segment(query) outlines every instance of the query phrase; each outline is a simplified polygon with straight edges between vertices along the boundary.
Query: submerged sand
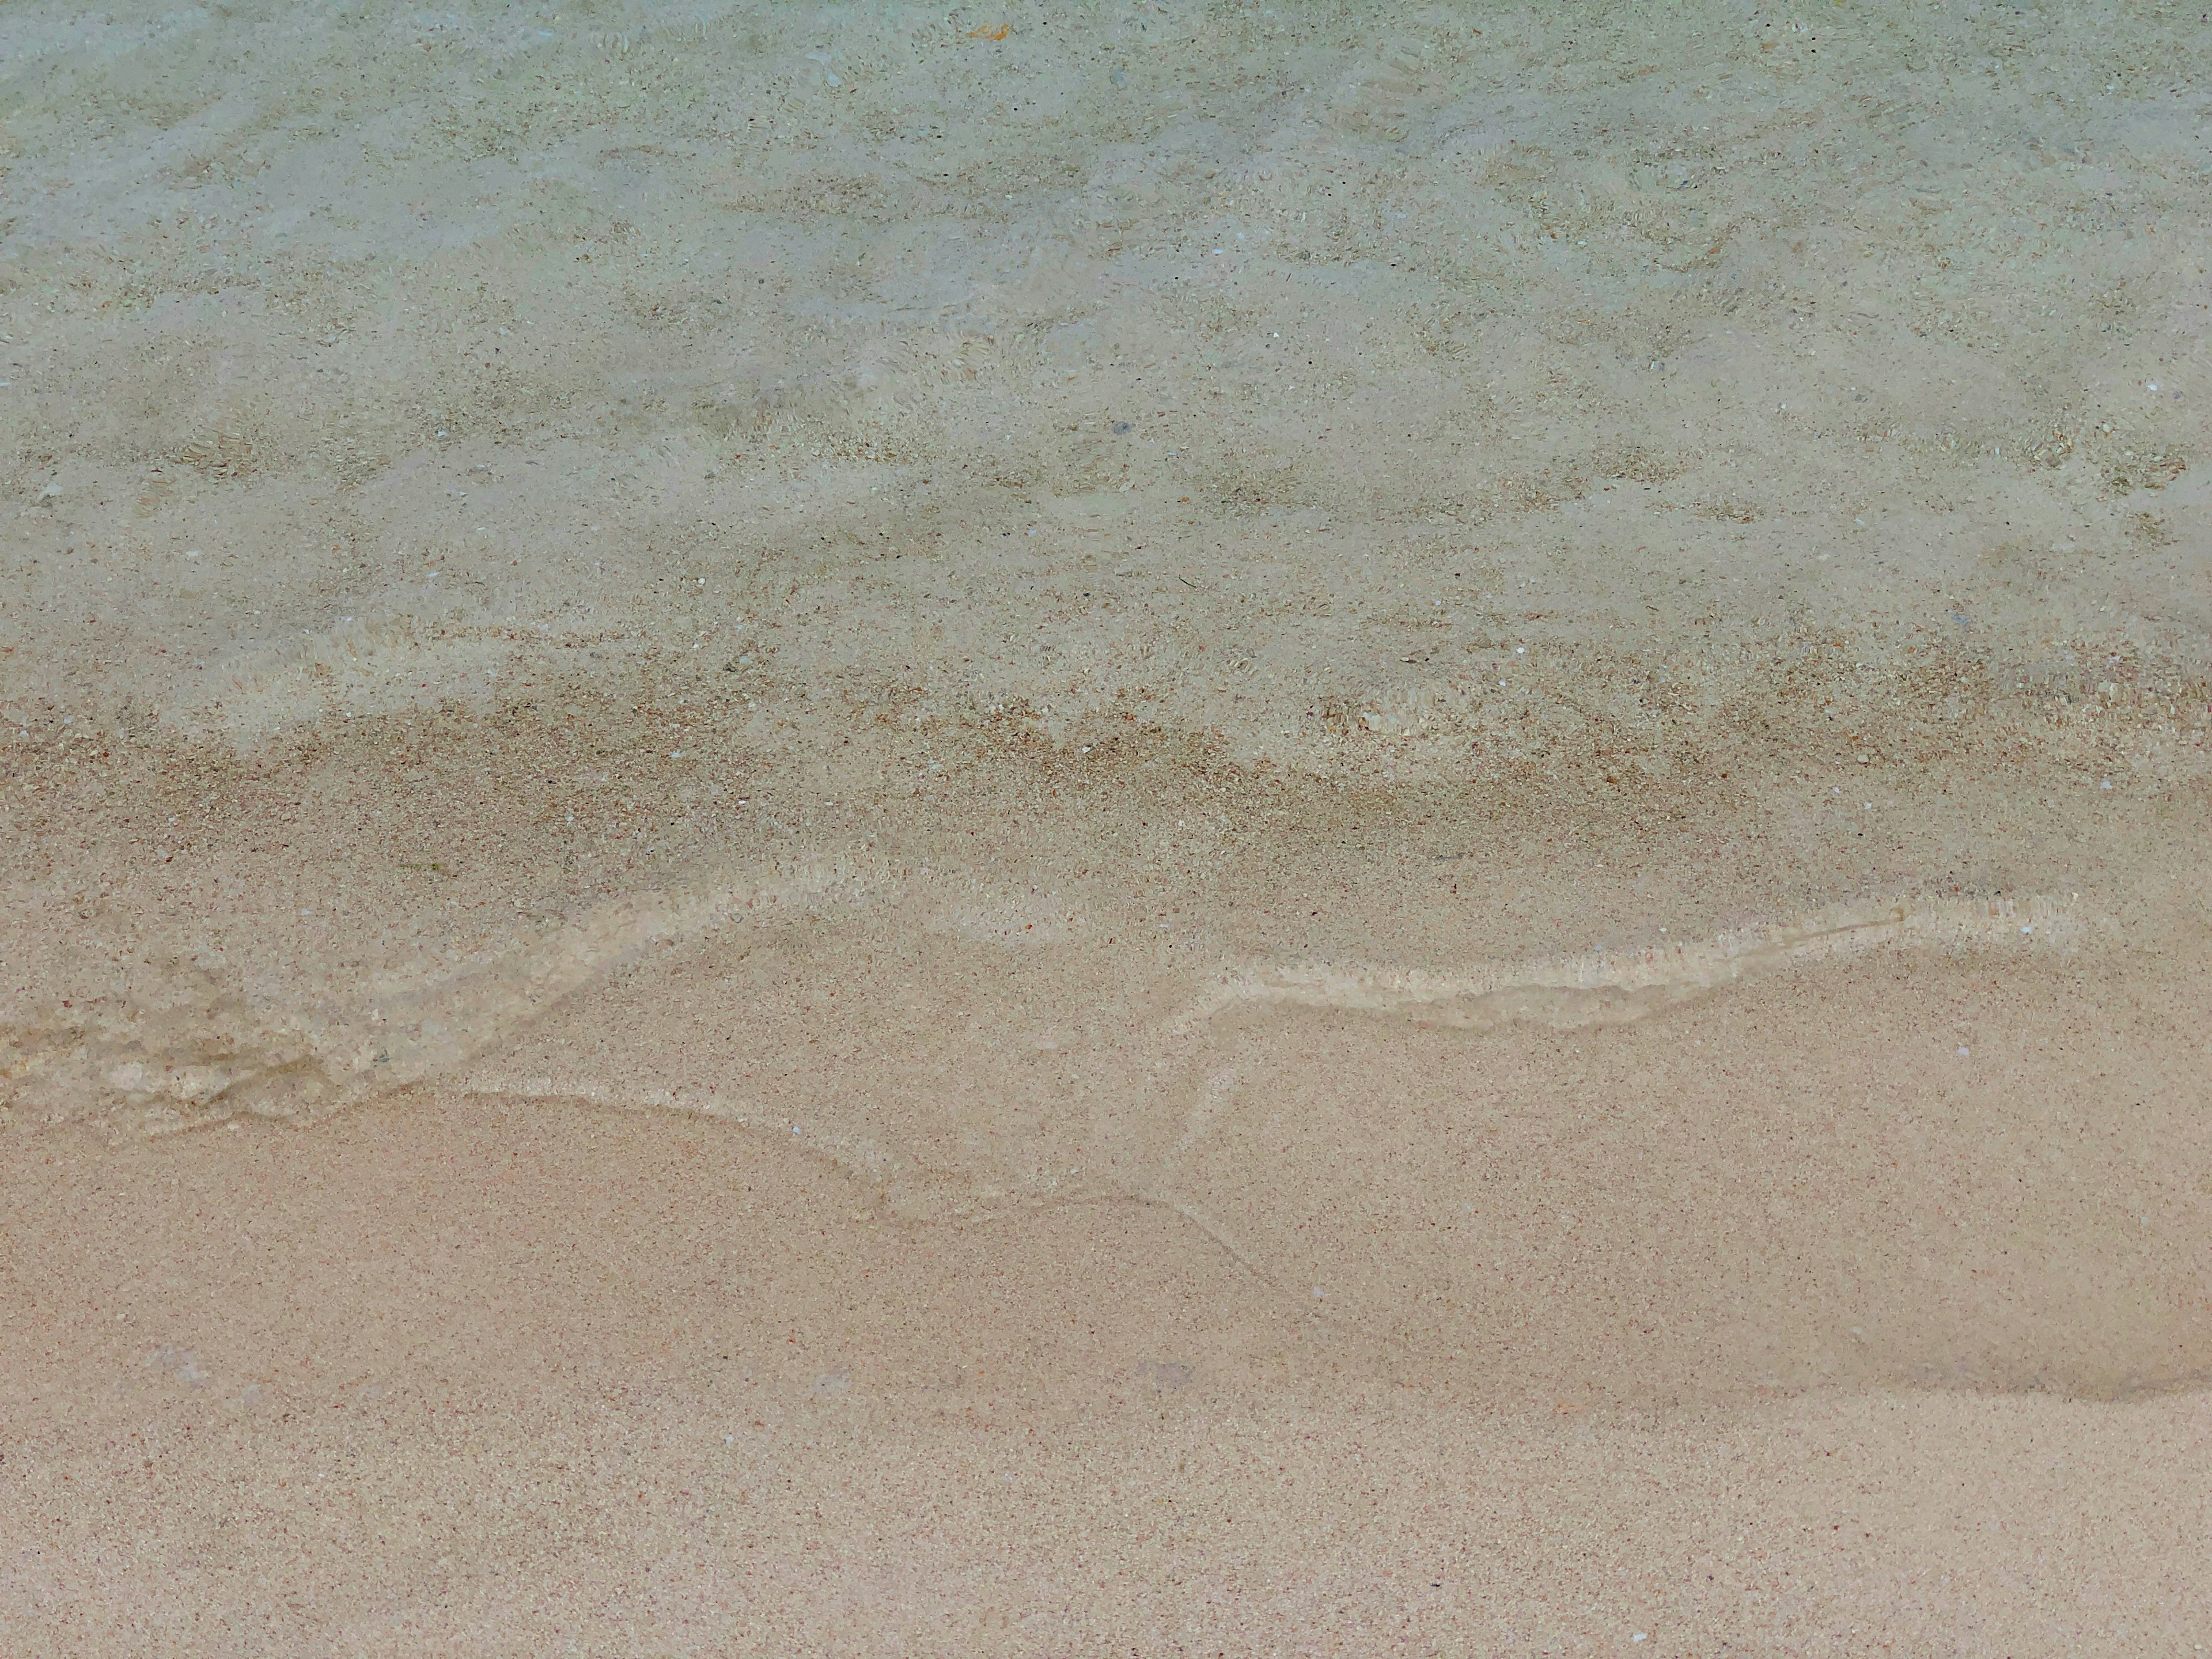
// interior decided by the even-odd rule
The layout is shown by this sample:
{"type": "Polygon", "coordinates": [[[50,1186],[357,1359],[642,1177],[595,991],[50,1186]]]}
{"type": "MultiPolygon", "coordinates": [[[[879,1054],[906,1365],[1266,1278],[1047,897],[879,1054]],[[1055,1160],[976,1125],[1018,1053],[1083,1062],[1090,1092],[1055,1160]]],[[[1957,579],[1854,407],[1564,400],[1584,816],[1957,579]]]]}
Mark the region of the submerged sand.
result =
{"type": "Polygon", "coordinates": [[[21,4],[0,18],[0,1647],[44,1653],[2186,1652],[2205,1634],[2212,1379],[2212,629],[2201,404],[2207,213],[2198,26],[2156,7],[1480,8],[124,9],[21,4]]]}

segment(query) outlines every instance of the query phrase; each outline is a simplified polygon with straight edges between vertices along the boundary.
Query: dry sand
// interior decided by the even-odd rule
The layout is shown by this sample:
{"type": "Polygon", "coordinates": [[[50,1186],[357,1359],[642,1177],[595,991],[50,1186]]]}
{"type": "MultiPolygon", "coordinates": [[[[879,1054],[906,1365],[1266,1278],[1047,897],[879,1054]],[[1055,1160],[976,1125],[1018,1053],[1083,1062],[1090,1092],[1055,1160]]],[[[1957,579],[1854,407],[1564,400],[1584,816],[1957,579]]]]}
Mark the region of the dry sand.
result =
{"type": "Polygon", "coordinates": [[[0,33],[0,1651],[33,1654],[2185,1654],[2212,1646],[2212,618],[2207,26],[2171,5],[846,7],[75,8],[15,0],[0,33]]]}

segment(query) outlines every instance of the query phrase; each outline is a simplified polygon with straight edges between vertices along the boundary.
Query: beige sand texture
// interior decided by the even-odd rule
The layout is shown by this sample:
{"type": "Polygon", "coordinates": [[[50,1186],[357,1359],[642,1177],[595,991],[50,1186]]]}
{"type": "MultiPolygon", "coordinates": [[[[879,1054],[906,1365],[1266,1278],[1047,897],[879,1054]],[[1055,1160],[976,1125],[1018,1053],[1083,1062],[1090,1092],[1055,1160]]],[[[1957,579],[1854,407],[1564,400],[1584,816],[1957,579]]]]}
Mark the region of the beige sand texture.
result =
{"type": "Polygon", "coordinates": [[[10,0],[0,38],[0,1653],[29,1655],[2130,1655],[2212,1650],[2212,24],[2161,3],[1217,4],[80,5],[10,0]]]}

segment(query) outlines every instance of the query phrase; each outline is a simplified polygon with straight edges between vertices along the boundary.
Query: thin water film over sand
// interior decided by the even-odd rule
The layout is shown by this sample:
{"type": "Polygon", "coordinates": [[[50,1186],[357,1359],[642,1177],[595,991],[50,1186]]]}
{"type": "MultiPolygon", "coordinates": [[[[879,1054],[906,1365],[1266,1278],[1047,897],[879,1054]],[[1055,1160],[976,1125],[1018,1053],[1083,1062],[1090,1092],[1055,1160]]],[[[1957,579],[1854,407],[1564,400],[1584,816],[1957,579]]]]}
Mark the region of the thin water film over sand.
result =
{"type": "Polygon", "coordinates": [[[2202,22],[2159,5],[1192,6],[77,9],[39,2],[0,15],[0,1646],[39,1653],[1929,1651],[2021,1655],[2184,1651],[2200,1637],[2212,1328],[2212,659],[2202,22]]]}

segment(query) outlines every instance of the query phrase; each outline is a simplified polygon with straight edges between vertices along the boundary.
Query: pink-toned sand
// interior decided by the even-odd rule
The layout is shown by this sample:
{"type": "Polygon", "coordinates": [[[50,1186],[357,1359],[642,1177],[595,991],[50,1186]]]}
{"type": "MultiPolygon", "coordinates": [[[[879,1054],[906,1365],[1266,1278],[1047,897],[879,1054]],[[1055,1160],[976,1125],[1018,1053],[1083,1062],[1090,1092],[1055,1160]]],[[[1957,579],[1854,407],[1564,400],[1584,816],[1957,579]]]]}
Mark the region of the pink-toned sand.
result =
{"type": "Polygon", "coordinates": [[[0,1655],[2190,1654],[2212,1645],[2212,792],[2203,27],[2168,7],[1015,8],[81,9],[36,0],[0,9],[0,1655]]]}

